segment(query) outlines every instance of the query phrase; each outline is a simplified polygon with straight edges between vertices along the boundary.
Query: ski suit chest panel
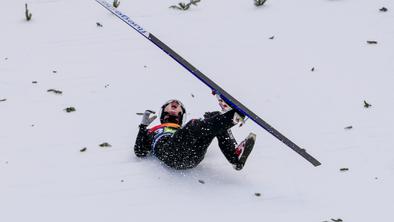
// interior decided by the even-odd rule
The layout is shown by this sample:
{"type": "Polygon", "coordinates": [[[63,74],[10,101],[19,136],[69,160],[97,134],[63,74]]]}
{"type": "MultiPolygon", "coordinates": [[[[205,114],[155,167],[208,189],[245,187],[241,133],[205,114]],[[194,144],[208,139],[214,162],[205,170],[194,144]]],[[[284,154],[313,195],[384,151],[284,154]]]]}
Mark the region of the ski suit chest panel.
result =
{"type": "Polygon", "coordinates": [[[169,123],[165,123],[154,127],[149,130],[148,133],[152,139],[151,146],[152,151],[154,152],[156,144],[161,140],[165,138],[171,137],[180,127],[178,124],[169,123]]]}

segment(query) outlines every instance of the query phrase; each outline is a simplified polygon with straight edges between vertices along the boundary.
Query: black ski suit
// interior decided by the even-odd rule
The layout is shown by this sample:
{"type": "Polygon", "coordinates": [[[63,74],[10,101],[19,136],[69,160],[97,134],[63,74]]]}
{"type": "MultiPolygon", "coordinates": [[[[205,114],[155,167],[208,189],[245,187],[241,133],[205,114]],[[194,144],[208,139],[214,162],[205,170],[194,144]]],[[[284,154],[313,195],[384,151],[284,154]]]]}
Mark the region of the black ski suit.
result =
{"type": "Polygon", "coordinates": [[[193,119],[181,128],[173,125],[171,126],[164,124],[149,129],[144,125],[140,125],[134,149],[136,156],[143,157],[152,154],[168,166],[177,169],[186,169],[195,167],[203,160],[208,147],[216,136],[221,150],[229,162],[234,165],[238,163],[238,156],[235,151],[236,142],[228,130],[234,125],[233,118],[235,111],[231,110],[223,114],[217,114],[207,118],[201,119],[193,119]]]}

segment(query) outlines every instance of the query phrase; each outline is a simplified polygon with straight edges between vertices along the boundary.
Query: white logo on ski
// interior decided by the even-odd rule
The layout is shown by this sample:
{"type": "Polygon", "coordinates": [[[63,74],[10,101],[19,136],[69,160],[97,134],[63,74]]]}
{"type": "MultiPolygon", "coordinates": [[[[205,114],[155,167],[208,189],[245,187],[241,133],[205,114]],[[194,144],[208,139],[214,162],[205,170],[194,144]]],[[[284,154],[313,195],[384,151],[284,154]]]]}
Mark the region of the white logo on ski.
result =
{"type": "Polygon", "coordinates": [[[143,35],[148,38],[149,36],[149,32],[148,32],[142,27],[135,22],[129,17],[113,7],[112,5],[107,2],[103,0],[95,0],[98,2],[113,13],[114,14],[129,25],[137,31],[143,35]]]}

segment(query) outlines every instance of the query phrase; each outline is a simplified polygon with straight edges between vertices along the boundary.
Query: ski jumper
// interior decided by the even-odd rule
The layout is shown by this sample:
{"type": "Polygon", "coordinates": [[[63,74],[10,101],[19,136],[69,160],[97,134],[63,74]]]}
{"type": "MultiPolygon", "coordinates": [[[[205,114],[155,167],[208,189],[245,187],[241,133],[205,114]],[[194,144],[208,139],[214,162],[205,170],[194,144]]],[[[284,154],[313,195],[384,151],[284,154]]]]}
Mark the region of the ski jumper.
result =
{"type": "Polygon", "coordinates": [[[177,124],[171,123],[166,123],[147,129],[146,125],[140,125],[134,149],[136,156],[140,157],[144,157],[152,154],[168,166],[177,169],[186,169],[195,167],[203,160],[209,146],[214,138],[217,137],[220,149],[231,164],[237,164],[239,153],[235,152],[236,143],[228,131],[234,125],[233,118],[235,111],[232,110],[223,114],[213,116],[209,118],[199,119],[194,119],[188,122],[185,126],[181,127],[177,124]]]}

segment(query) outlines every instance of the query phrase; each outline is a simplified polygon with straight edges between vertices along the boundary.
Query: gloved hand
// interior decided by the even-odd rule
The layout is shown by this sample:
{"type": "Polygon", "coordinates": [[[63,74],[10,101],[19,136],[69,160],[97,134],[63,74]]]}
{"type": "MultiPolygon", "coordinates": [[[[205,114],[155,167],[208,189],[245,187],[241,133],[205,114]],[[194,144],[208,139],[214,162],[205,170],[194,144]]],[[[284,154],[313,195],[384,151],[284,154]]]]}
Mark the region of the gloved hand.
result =
{"type": "Polygon", "coordinates": [[[155,115],[155,112],[150,110],[146,110],[142,115],[143,116],[142,119],[141,124],[147,126],[153,122],[157,117],[157,115],[155,115]]]}

